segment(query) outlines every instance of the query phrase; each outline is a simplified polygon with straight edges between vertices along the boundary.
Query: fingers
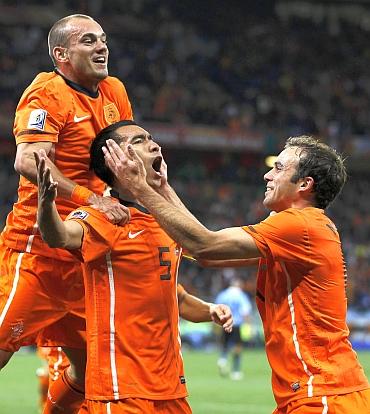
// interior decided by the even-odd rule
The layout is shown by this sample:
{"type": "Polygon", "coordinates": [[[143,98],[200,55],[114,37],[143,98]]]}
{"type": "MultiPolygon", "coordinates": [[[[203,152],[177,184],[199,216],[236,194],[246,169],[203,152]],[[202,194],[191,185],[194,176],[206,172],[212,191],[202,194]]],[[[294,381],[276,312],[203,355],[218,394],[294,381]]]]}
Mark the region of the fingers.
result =
{"type": "Polygon", "coordinates": [[[117,223],[120,225],[124,225],[129,222],[131,218],[131,214],[129,208],[120,204],[121,210],[121,220],[117,223]]]}
{"type": "Polygon", "coordinates": [[[212,308],[212,318],[214,322],[222,326],[225,331],[229,333],[232,331],[233,324],[233,320],[231,311],[229,307],[225,305],[221,304],[219,305],[214,305],[212,308]]]}
{"type": "Polygon", "coordinates": [[[114,172],[116,171],[116,164],[115,164],[110,152],[106,147],[103,147],[102,149],[104,154],[105,162],[105,163],[110,170],[114,172]]]}
{"type": "Polygon", "coordinates": [[[134,161],[140,162],[141,161],[136,152],[131,144],[128,144],[125,148],[128,154],[130,159],[134,161]]]}
{"type": "Polygon", "coordinates": [[[130,211],[127,207],[113,200],[109,197],[101,197],[97,196],[94,200],[94,202],[91,206],[96,209],[105,214],[109,221],[114,224],[118,224],[122,225],[127,223],[131,219],[130,211]]]}
{"type": "Polygon", "coordinates": [[[123,152],[120,146],[112,139],[107,139],[106,146],[102,147],[103,153],[104,153],[105,161],[106,165],[118,176],[119,169],[122,165],[122,161],[129,156],[123,152]]]}
{"type": "Polygon", "coordinates": [[[222,326],[225,331],[226,332],[230,333],[232,331],[233,325],[233,319],[231,315],[230,315],[228,319],[226,321],[222,326]]]}
{"type": "Polygon", "coordinates": [[[129,222],[129,221],[131,218],[131,214],[129,208],[119,203],[115,203],[118,204],[116,212],[115,220],[115,224],[124,225],[129,222]]]}
{"type": "Polygon", "coordinates": [[[107,147],[109,151],[114,162],[116,163],[120,161],[120,159],[124,157],[124,154],[121,148],[114,140],[110,139],[108,139],[107,142],[107,147]]]}
{"type": "Polygon", "coordinates": [[[39,152],[35,151],[33,153],[35,159],[36,165],[37,169],[38,167],[40,162],[40,158],[38,153],[39,152]]]}

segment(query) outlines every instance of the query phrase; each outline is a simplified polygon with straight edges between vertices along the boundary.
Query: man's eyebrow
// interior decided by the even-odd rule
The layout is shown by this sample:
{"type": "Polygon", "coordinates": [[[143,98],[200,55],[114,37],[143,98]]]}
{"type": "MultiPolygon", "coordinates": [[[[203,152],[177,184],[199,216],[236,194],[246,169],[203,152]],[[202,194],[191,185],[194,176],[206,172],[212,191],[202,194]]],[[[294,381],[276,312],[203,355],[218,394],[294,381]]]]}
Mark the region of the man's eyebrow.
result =
{"type": "Polygon", "coordinates": [[[87,37],[90,38],[98,38],[100,37],[106,39],[106,33],[103,32],[102,34],[98,35],[96,33],[88,32],[87,33],[83,33],[81,37],[82,39],[87,37]]]}
{"type": "Polygon", "coordinates": [[[280,161],[276,161],[274,164],[276,168],[282,168],[283,166],[283,165],[280,161]]]}

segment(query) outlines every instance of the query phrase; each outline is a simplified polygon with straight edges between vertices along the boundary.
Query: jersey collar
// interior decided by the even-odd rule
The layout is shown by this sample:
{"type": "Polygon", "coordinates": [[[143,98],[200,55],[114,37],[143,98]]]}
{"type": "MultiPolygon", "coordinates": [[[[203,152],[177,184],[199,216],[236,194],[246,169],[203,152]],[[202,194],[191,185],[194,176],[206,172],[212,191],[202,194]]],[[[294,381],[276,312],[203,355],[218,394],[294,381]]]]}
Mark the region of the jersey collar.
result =
{"type": "Polygon", "coordinates": [[[110,195],[114,198],[118,199],[120,203],[126,206],[127,207],[131,207],[135,208],[140,211],[146,214],[150,214],[150,213],[146,208],[142,206],[137,203],[121,199],[119,196],[119,195],[115,190],[111,189],[110,191],[110,195]]]}
{"type": "Polygon", "coordinates": [[[69,86],[73,89],[86,95],[92,98],[97,98],[99,95],[99,91],[94,92],[88,89],[83,87],[76,83],[68,79],[62,74],[59,72],[57,68],[55,68],[54,71],[56,73],[62,77],[68,86],[69,86]]]}

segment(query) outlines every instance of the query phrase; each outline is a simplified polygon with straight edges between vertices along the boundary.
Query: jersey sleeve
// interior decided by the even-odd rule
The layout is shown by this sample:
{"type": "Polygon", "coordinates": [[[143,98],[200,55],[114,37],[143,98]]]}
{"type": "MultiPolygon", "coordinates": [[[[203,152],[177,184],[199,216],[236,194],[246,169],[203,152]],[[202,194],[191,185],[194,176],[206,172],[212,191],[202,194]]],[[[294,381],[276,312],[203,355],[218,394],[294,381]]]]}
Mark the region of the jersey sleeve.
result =
{"type": "Polygon", "coordinates": [[[273,260],[283,260],[292,261],[301,260],[305,261],[309,259],[308,254],[308,236],[304,220],[297,210],[289,209],[268,217],[258,224],[250,226],[242,227],[246,232],[252,236],[255,241],[258,248],[265,257],[272,256],[273,260]]]}
{"type": "Polygon", "coordinates": [[[95,260],[104,255],[111,250],[113,240],[115,236],[115,226],[108,221],[103,214],[91,208],[86,207],[80,208],[70,213],[66,220],[73,220],[78,221],[83,228],[84,232],[83,236],[82,245],[80,251],[84,262],[89,262],[95,260]]]}
{"type": "Polygon", "coordinates": [[[67,97],[63,94],[62,90],[58,90],[57,86],[52,82],[38,86],[38,83],[34,81],[35,85],[31,84],[24,93],[17,107],[13,131],[16,139],[16,143],[48,141],[49,142],[57,142],[58,138],[59,132],[64,126],[68,116],[68,110],[67,97]]]}

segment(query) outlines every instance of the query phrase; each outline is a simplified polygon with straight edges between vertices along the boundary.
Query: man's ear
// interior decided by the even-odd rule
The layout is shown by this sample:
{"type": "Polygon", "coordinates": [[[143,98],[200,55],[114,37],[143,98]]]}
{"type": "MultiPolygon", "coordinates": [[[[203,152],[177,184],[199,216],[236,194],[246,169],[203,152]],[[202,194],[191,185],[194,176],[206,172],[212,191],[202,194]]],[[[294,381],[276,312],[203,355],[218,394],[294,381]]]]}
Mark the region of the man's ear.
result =
{"type": "Polygon", "coordinates": [[[300,190],[302,191],[306,191],[310,192],[313,190],[314,184],[314,179],[311,177],[305,177],[302,181],[300,185],[300,190]]]}
{"type": "Polygon", "coordinates": [[[59,46],[55,46],[53,50],[53,54],[56,61],[61,62],[66,62],[68,59],[68,52],[67,48],[59,46]]]}

